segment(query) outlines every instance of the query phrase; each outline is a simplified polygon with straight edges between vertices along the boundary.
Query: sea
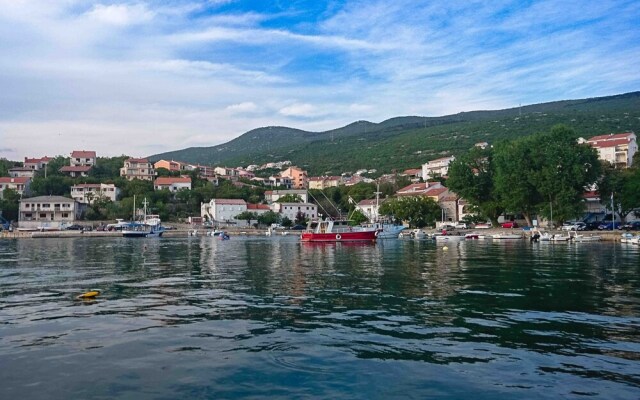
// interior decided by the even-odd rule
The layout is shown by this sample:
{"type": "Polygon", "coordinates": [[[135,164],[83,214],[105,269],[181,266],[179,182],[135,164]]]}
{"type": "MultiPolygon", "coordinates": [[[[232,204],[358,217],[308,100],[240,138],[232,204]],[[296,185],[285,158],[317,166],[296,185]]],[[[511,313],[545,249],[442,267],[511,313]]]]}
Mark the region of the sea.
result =
{"type": "Polygon", "coordinates": [[[441,243],[397,239],[364,244],[302,244],[296,236],[257,237],[232,236],[230,240],[187,236],[155,239],[78,237],[74,238],[0,240],[0,399],[607,399],[640,399],[640,246],[615,243],[540,243],[482,240],[441,243]],[[98,297],[83,300],[76,297],[92,288],[101,291],[98,297]]]}

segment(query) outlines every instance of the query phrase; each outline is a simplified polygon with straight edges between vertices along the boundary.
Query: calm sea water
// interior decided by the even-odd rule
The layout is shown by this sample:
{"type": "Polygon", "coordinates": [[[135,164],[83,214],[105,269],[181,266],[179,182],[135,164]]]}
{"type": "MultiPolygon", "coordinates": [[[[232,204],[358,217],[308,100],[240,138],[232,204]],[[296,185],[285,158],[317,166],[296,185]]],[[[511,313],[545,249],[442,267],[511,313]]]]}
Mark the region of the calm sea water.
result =
{"type": "Polygon", "coordinates": [[[209,237],[151,239],[107,238],[0,240],[0,399],[68,399],[72,398],[191,399],[236,398],[425,399],[573,398],[640,399],[640,247],[606,243],[560,244],[499,243],[483,241],[448,244],[448,250],[435,243],[394,240],[371,245],[316,245],[299,243],[295,237],[214,239],[209,237]],[[92,287],[103,291],[96,301],[78,301],[75,296],[92,287]]]}

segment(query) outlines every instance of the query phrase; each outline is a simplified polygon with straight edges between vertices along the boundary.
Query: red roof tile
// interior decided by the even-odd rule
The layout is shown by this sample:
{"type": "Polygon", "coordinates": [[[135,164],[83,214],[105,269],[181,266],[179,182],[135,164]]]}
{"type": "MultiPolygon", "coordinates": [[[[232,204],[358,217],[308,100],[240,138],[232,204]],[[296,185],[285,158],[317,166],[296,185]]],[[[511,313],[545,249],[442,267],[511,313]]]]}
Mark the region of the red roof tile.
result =
{"type": "Polygon", "coordinates": [[[9,184],[7,183],[23,184],[27,183],[32,178],[26,177],[0,177],[0,183],[9,184]]]}
{"type": "Polygon", "coordinates": [[[95,158],[96,156],[96,152],[94,151],[74,151],[71,153],[71,157],[74,158],[95,158]]]}
{"type": "Polygon", "coordinates": [[[160,177],[155,180],[155,185],[170,185],[176,183],[191,183],[191,178],[189,177],[160,177]]]}
{"type": "Polygon", "coordinates": [[[268,205],[264,204],[257,204],[247,203],[247,209],[250,210],[270,210],[270,208],[268,205]]]}

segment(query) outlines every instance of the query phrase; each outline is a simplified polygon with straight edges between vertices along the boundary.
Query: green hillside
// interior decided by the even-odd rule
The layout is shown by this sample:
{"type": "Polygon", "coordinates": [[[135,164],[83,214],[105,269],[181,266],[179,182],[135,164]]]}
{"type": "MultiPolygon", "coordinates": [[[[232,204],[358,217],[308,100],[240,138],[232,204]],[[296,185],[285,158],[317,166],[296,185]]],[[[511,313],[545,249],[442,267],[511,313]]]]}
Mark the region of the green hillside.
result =
{"type": "Polygon", "coordinates": [[[209,147],[190,148],[151,156],[151,160],[172,159],[195,163],[221,165],[237,165],[260,164],[272,161],[290,160],[295,164],[307,168],[312,175],[341,173],[364,168],[387,172],[416,167],[430,160],[447,155],[455,155],[465,151],[478,142],[485,141],[490,143],[547,130],[554,125],[562,123],[574,129],[584,137],[607,133],[627,131],[640,132],[640,91],[621,95],[578,100],[571,100],[537,104],[502,110],[465,112],[441,117],[397,117],[378,123],[359,121],[334,130],[322,132],[310,132],[284,127],[268,127],[252,130],[225,144],[209,147]]]}

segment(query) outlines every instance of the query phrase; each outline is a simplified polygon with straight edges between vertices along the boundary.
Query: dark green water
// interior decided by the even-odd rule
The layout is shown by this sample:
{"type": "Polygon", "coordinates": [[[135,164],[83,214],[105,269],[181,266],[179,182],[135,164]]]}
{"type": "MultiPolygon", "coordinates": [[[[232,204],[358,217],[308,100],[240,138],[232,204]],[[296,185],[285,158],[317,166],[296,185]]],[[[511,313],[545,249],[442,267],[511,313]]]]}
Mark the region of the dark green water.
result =
{"type": "Polygon", "coordinates": [[[388,241],[374,245],[301,245],[294,237],[213,239],[205,238],[124,239],[94,238],[0,241],[0,399],[65,399],[78,398],[177,399],[251,398],[410,399],[544,399],[573,398],[640,399],[640,247],[605,243],[560,244],[499,243],[480,241],[443,245],[405,241],[388,241]],[[73,297],[90,288],[99,288],[104,292],[96,301],[82,302],[73,297]]]}

